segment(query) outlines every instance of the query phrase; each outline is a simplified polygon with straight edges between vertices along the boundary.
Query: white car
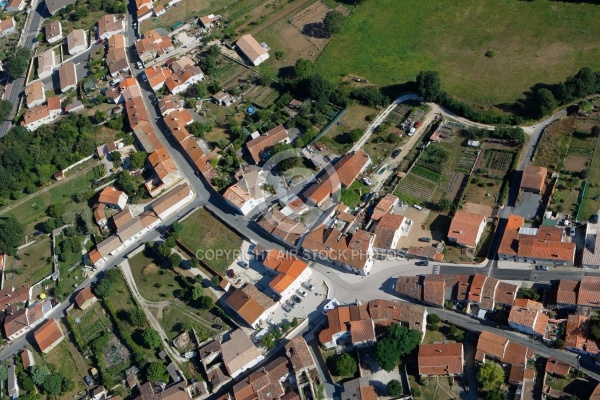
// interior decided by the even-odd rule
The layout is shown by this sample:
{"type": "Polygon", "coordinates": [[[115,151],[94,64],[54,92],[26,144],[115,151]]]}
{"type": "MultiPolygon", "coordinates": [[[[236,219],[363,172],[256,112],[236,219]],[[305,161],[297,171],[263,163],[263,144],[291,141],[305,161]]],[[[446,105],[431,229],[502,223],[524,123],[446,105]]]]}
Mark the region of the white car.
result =
{"type": "Polygon", "coordinates": [[[305,282],[301,285],[305,288],[310,291],[313,291],[314,287],[310,282],[305,282]]]}
{"type": "Polygon", "coordinates": [[[306,291],[302,290],[303,289],[300,289],[296,290],[296,292],[297,293],[303,297],[307,297],[307,295],[306,291]]]}
{"type": "Polygon", "coordinates": [[[270,319],[267,319],[267,323],[272,326],[277,326],[277,324],[272,318],[268,318],[270,319]]]}
{"type": "Polygon", "coordinates": [[[367,185],[369,186],[373,183],[371,181],[368,177],[364,177],[366,178],[363,178],[363,182],[367,185]]]}
{"type": "Polygon", "coordinates": [[[143,69],[143,66],[141,62],[137,62],[136,65],[138,69],[143,69]]]}

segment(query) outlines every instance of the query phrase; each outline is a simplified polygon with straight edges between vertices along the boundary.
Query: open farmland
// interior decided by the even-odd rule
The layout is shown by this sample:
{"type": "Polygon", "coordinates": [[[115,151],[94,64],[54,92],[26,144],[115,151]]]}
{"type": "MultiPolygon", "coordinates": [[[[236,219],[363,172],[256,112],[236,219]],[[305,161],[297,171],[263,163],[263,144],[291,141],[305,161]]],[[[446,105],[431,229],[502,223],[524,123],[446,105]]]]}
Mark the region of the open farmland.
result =
{"type": "Polygon", "coordinates": [[[454,96],[475,105],[484,106],[513,102],[534,84],[558,82],[575,73],[580,67],[588,66],[595,70],[600,69],[600,25],[596,23],[600,17],[600,7],[592,2],[559,2],[546,0],[528,1],[450,0],[430,1],[364,0],[356,8],[341,33],[332,39],[318,61],[319,69],[331,79],[338,80],[347,74],[358,74],[377,84],[386,85],[413,80],[420,70],[439,70],[445,90],[454,96]],[[493,50],[493,57],[484,56],[488,50],[493,50]]]}

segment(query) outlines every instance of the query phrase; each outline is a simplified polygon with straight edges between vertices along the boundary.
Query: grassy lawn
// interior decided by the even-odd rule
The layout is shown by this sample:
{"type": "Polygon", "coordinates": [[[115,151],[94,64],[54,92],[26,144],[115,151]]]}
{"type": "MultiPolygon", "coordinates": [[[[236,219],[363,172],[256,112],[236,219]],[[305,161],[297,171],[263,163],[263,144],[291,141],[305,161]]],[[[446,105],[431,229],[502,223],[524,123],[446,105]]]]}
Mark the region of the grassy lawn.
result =
{"type": "Polygon", "coordinates": [[[159,301],[172,300],[174,296],[173,292],[183,287],[177,282],[178,274],[170,268],[161,267],[157,265],[153,259],[148,257],[142,253],[140,253],[129,260],[130,267],[138,289],[141,295],[147,300],[156,302],[159,301]]]}
{"type": "Polygon", "coordinates": [[[208,212],[204,209],[200,209],[183,221],[183,229],[180,235],[182,243],[189,249],[195,253],[212,268],[221,273],[231,264],[236,257],[235,252],[241,248],[242,239],[208,212]]]}
{"type": "Polygon", "coordinates": [[[88,375],[88,370],[91,366],[88,361],[79,354],[77,350],[67,337],[55,348],[47,354],[42,356],[45,362],[54,366],[53,371],[61,374],[65,377],[71,379],[75,384],[74,390],[68,393],[61,394],[62,398],[72,398],[77,392],[89,389],[83,380],[83,376],[88,375]]]}
{"type": "Polygon", "coordinates": [[[444,90],[472,104],[487,106],[514,101],[537,82],[552,83],[564,80],[567,76],[575,74],[580,67],[588,66],[595,70],[600,69],[600,46],[589,46],[600,38],[600,27],[596,22],[600,16],[600,9],[593,3],[556,2],[545,0],[529,2],[510,0],[493,1],[481,0],[445,0],[430,2],[413,0],[398,2],[394,0],[365,0],[354,11],[341,33],[333,38],[318,61],[321,71],[332,79],[339,80],[341,76],[351,73],[366,77],[374,83],[384,85],[412,80],[422,70],[440,70],[444,90]],[[489,58],[484,55],[489,50],[494,50],[494,58],[489,58]]]}
{"type": "Polygon", "coordinates": [[[7,272],[14,268],[16,272],[13,277],[9,278],[14,286],[15,287],[20,287],[27,284],[32,285],[38,282],[52,273],[51,244],[49,237],[44,235],[38,242],[29,246],[18,252],[19,260],[11,257],[8,261],[7,272]]]}
{"type": "Polygon", "coordinates": [[[600,208],[600,150],[597,149],[598,145],[596,145],[593,159],[590,167],[588,171],[588,185],[585,193],[582,207],[579,214],[581,220],[586,220],[593,214],[599,212],[600,208]]]}
{"type": "Polygon", "coordinates": [[[361,196],[369,192],[370,191],[370,187],[360,180],[356,180],[350,187],[341,191],[341,202],[351,208],[358,206],[361,202],[361,196]]]}
{"type": "Polygon", "coordinates": [[[361,104],[353,104],[348,107],[346,112],[340,119],[342,125],[335,125],[317,142],[332,152],[338,154],[344,154],[352,147],[352,143],[346,133],[353,129],[357,128],[364,131],[369,123],[366,119],[367,115],[371,114],[375,115],[379,112],[376,109],[360,105],[361,104]]]}
{"type": "MultiPolygon", "coordinates": [[[[200,341],[207,339],[210,337],[215,335],[216,331],[211,328],[209,324],[210,320],[203,317],[190,317],[188,313],[183,313],[179,307],[166,307],[163,311],[162,317],[160,321],[169,339],[173,339],[182,333],[182,323],[189,323],[195,330],[200,341]]],[[[199,312],[204,316],[209,315],[208,312],[199,312]]],[[[189,313],[195,310],[188,309],[189,313]]]]}
{"type": "MultiPolygon", "coordinates": [[[[182,0],[175,6],[168,9],[166,13],[160,16],[156,22],[151,18],[142,22],[140,27],[142,34],[151,29],[162,28],[168,29],[175,23],[181,21],[185,21],[190,18],[194,17],[198,17],[210,14],[219,14],[236,0],[182,0]]],[[[158,1],[157,4],[166,5],[169,0],[158,1]]]]}
{"type": "Polygon", "coordinates": [[[547,167],[551,170],[562,170],[564,164],[564,160],[568,153],[572,135],[576,125],[576,121],[575,117],[561,119],[549,126],[544,132],[535,153],[534,164],[538,166],[543,166],[547,167]]]}
{"type": "Polygon", "coordinates": [[[454,392],[450,389],[449,379],[445,377],[435,378],[423,378],[422,383],[417,382],[416,376],[408,375],[411,388],[417,388],[420,393],[420,396],[414,396],[415,399],[436,400],[449,400],[460,397],[454,392]],[[450,397],[448,393],[452,393],[454,396],[450,397]]]}
{"type": "MultiPolygon", "coordinates": [[[[55,204],[61,202],[67,202],[67,212],[72,210],[80,206],[75,204],[71,201],[72,196],[88,188],[89,184],[88,178],[86,174],[82,174],[74,179],[63,183],[55,183],[56,186],[46,192],[40,194],[31,198],[8,212],[7,215],[13,215],[19,219],[22,223],[29,224],[40,221],[45,216],[46,210],[51,204],[55,204]]],[[[33,227],[29,227],[27,233],[33,232],[33,227]]]]}

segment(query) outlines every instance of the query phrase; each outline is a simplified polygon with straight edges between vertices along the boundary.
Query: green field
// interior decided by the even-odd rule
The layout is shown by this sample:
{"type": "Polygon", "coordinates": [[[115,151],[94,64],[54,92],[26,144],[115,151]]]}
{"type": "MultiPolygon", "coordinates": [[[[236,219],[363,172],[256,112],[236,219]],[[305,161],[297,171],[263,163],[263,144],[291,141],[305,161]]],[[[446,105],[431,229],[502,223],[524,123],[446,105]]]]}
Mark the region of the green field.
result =
{"type": "Polygon", "coordinates": [[[580,67],[587,66],[600,70],[600,25],[596,23],[600,17],[600,6],[592,4],[540,0],[532,1],[504,0],[450,0],[430,1],[364,0],[349,18],[342,32],[333,38],[318,61],[319,68],[327,77],[336,80],[349,73],[365,77],[375,84],[386,85],[413,80],[420,70],[439,70],[444,88],[455,97],[476,105],[489,106],[502,103],[512,103],[535,83],[555,83],[575,74],[580,67]],[[491,58],[484,56],[491,49],[495,55],[491,58]]]}
{"type": "Polygon", "coordinates": [[[156,302],[160,301],[171,300],[175,297],[173,292],[184,287],[177,280],[177,273],[170,268],[161,267],[156,264],[154,259],[147,257],[144,253],[140,253],[129,260],[130,267],[139,292],[144,299],[156,302]]]}
{"type": "Polygon", "coordinates": [[[221,273],[224,273],[226,268],[231,264],[236,257],[235,252],[240,249],[242,241],[240,237],[223,224],[204,209],[199,209],[194,213],[183,221],[183,229],[180,234],[181,242],[212,268],[221,273]]]}

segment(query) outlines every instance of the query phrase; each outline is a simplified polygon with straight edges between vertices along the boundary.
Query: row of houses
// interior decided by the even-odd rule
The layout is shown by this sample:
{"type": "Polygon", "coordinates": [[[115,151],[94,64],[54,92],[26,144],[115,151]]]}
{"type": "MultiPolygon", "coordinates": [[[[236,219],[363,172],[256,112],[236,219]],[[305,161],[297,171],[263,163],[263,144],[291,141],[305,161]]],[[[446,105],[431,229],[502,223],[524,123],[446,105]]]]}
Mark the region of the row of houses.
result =
{"type": "Polygon", "coordinates": [[[189,89],[193,85],[198,82],[204,80],[204,75],[201,69],[188,57],[184,57],[172,62],[166,67],[162,68],[158,66],[148,67],[144,72],[144,78],[150,85],[155,92],[166,86],[171,94],[178,94],[189,89]]]}
{"type": "Polygon", "coordinates": [[[143,63],[146,63],[156,58],[174,50],[174,46],[169,35],[165,34],[161,35],[155,30],[148,30],[141,39],[135,42],[135,51],[143,63]]]}

